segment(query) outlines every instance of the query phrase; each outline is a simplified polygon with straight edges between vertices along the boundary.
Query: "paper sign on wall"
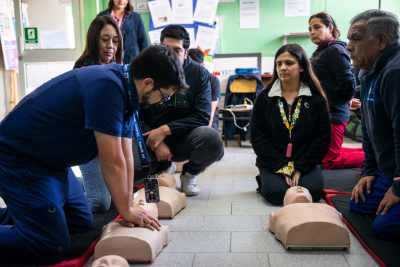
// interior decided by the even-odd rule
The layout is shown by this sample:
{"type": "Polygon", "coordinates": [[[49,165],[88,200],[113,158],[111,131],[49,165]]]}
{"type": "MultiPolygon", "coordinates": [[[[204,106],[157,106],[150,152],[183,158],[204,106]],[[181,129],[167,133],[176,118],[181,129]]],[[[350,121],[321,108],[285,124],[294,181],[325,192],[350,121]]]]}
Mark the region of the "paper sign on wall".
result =
{"type": "Polygon", "coordinates": [[[216,29],[202,26],[199,26],[198,29],[196,39],[196,43],[197,47],[203,51],[205,55],[214,55],[215,48],[217,40],[218,33],[217,33],[216,29]]]}
{"type": "Polygon", "coordinates": [[[18,70],[18,56],[16,38],[13,21],[12,22],[13,17],[13,13],[10,8],[4,7],[0,7],[0,32],[1,44],[5,65],[6,70],[18,70]]]}
{"type": "Polygon", "coordinates": [[[310,0],[285,0],[285,17],[304,16],[310,16],[310,0]]]}
{"type": "Polygon", "coordinates": [[[214,20],[216,12],[218,5],[218,0],[198,0],[196,6],[196,8],[194,14],[194,20],[200,22],[205,23],[210,25],[214,23],[214,20]]]}
{"type": "Polygon", "coordinates": [[[148,2],[148,6],[151,14],[154,26],[156,28],[168,25],[173,23],[171,8],[170,4],[168,0],[158,0],[156,1],[148,2]]]}
{"type": "Polygon", "coordinates": [[[172,0],[172,5],[173,23],[176,24],[193,24],[193,0],[172,0]]]}
{"type": "Polygon", "coordinates": [[[240,0],[240,28],[242,29],[255,28],[259,28],[259,0],[250,0],[252,1],[246,0],[240,0]]]}

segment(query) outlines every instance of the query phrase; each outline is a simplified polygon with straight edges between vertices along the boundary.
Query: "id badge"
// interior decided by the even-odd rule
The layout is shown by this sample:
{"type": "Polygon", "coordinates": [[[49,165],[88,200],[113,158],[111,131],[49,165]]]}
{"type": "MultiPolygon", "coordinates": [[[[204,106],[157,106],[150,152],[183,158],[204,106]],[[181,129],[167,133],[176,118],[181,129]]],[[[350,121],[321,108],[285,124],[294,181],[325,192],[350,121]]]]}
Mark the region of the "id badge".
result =
{"type": "Polygon", "coordinates": [[[144,181],[145,194],[146,202],[149,203],[158,203],[160,202],[159,187],[159,183],[157,178],[145,178],[144,181]]]}

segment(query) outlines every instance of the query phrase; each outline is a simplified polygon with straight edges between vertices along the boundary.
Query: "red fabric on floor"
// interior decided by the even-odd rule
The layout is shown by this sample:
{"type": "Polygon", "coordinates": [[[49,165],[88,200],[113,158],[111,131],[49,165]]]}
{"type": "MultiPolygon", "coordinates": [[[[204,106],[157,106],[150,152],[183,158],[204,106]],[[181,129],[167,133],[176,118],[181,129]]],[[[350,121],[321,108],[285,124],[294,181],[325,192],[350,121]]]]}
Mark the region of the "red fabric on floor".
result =
{"type": "MultiPolygon", "coordinates": [[[[94,252],[95,247],[99,240],[100,240],[100,235],[96,240],[89,248],[84,255],[80,258],[75,259],[68,261],[64,261],[51,267],[82,267],[94,252]]],[[[121,216],[119,216],[114,220],[118,220],[121,219],[121,216]]]]}
{"type": "Polygon", "coordinates": [[[343,137],[345,128],[348,122],[344,122],[342,123],[331,123],[332,128],[331,143],[330,149],[328,153],[323,160],[323,168],[327,170],[338,169],[344,169],[349,168],[362,167],[362,162],[365,156],[362,148],[342,148],[343,141],[343,137]]]}

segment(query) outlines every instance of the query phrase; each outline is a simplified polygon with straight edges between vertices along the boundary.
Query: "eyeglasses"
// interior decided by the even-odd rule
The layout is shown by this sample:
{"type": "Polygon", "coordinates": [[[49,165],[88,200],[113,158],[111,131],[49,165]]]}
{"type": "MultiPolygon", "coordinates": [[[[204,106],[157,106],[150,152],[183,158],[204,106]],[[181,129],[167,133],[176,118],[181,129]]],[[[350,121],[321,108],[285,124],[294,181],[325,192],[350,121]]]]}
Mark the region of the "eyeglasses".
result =
{"type": "Polygon", "coordinates": [[[159,87],[157,87],[157,88],[161,94],[162,98],[160,99],[159,103],[162,103],[170,100],[171,96],[170,94],[167,98],[164,94],[163,94],[159,87]]]}

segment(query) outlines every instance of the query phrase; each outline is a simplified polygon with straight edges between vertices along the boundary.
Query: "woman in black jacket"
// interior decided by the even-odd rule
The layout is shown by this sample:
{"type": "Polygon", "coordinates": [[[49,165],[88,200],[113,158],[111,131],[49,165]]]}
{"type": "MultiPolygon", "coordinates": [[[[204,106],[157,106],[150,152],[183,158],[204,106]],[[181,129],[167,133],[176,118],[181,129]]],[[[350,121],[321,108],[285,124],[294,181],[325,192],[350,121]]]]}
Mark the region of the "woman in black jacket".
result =
{"type": "Polygon", "coordinates": [[[106,10],[99,13],[98,16],[106,15],[111,17],[117,22],[122,34],[123,38],[123,49],[122,54],[123,60],[123,64],[130,64],[131,60],[139,54],[143,50],[148,47],[148,40],[143,21],[141,18],[140,14],[133,11],[133,7],[129,0],[110,0],[108,6],[106,10]]]}
{"type": "Polygon", "coordinates": [[[256,164],[260,171],[260,175],[257,181],[259,186],[258,190],[267,201],[275,205],[282,205],[285,193],[289,187],[298,185],[307,188],[310,192],[314,201],[319,201],[322,196],[323,184],[323,179],[320,167],[322,161],[329,149],[331,134],[331,124],[326,97],[319,83],[314,74],[306,53],[300,45],[290,44],[280,48],[275,56],[275,63],[273,77],[265,90],[260,93],[255,103],[251,117],[250,129],[253,148],[257,156],[256,164]]]}
{"type": "Polygon", "coordinates": [[[309,29],[311,41],[318,46],[311,58],[311,62],[314,71],[328,99],[332,123],[332,132],[330,149],[327,155],[324,159],[322,165],[324,169],[340,169],[357,167],[361,167],[364,157],[364,153],[362,148],[342,148],[344,131],[347,125],[350,115],[350,111],[359,108],[361,104],[358,99],[353,99],[356,88],[355,77],[351,71],[350,57],[349,53],[346,49],[346,43],[339,40],[340,32],[337,25],[332,17],[327,12],[320,12],[309,17],[309,29]]]}

